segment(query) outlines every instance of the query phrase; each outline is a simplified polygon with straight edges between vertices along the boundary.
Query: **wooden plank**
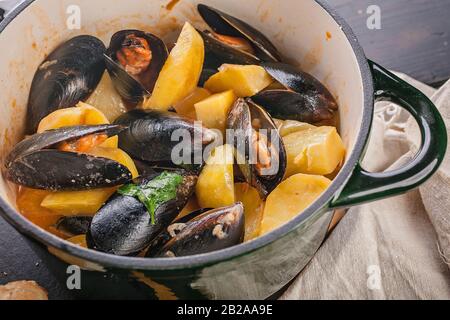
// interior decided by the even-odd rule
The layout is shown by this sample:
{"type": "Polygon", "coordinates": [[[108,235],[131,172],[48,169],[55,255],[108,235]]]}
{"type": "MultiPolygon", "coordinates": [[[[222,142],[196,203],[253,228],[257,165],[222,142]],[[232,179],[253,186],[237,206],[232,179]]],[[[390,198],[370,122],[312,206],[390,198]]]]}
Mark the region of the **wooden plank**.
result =
{"type": "Polygon", "coordinates": [[[446,0],[341,0],[327,0],[330,5],[334,6],[337,10],[348,22],[353,29],[364,49],[368,58],[373,59],[388,68],[406,73],[419,80],[430,84],[442,81],[450,77],[450,1],[446,0]],[[378,5],[381,10],[381,30],[370,30],[367,26],[367,8],[371,5],[378,5]]]}

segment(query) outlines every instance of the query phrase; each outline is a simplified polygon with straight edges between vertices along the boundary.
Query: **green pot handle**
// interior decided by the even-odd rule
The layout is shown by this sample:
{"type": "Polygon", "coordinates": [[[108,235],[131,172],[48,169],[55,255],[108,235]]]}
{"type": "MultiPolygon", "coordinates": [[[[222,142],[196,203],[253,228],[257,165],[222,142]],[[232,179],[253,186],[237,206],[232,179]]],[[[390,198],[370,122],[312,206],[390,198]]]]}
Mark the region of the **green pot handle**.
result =
{"type": "Polygon", "coordinates": [[[364,170],[358,162],[347,183],[331,202],[331,208],[347,207],[400,194],[419,186],[432,176],[439,167],[444,157],[447,146],[447,136],[445,124],[435,105],[421,92],[374,62],[369,61],[374,81],[375,93],[375,101],[389,101],[399,105],[411,113],[417,122],[421,131],[422,144],[418,153],[410,163],[399,169],[393,171],[380,173],[371,173],[364,170]]]}

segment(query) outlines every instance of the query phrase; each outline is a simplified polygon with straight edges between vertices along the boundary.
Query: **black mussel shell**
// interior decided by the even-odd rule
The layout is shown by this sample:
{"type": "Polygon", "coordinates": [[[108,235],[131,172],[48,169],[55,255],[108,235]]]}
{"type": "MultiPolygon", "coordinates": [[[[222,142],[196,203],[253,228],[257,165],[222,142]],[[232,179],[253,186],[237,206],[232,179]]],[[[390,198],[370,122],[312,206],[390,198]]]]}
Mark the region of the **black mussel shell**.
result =
{"type": "Polygon", "coordinates": [[[98,85],[105,70],[105,65],[103,55],[106,49],[103,43],[99,39],[87,35],[83,35],[71,39],[61,45],[51,53],[39,67],[34,77],[31,87],[28,103],[27,122],[26,126],[28,135],[36,132],[39,122],[49,114],[58,109],[72,107],[88,98],[98,85]]]}
{"type": "Polygon", "coordinates": [[[76,126],[59,128],[59,129],[45,131],[41,133],[33,135],[23,140],[16,145],[6,158],[5,164],[7,168],[10,163],[25,155],[41,150],[51,148],[62,142],[77,139],[88,135],[99,134],[107,134],[109,137],[117,135],[126,128],[118,125],[112,125],[104,124],[106,125],[82,126],[76,126]]]}
{"type": "Polygon", "coordinates": [[[320,95],[303,93],[298,93],[286,90],[267,90],[256,95],[251,98],[254,102],[264,107],[273,117],[284,120],[294,120],[314,124],[334,118],[334,112],[326,106],[327,104],[320,95]]]}
{"type": "Polygon", "coordinates": [[[159,249],[154,248],[146,254],[156,257],[175,257],[188,256],[216,251],[230,247],[242,243],[244,236],[244,227],[245,221],[243,203],[237,203],[231,206],[212,210],[206,212],[183,224],[176,225],[172,225],[168,228],[171,239],[163,244],[159,249]]]}
{"type": "Polygon", "coordinates": [[[243,37],[252,43],[257,51],[256,55],[263,61],[273,61],[271,62],[281,61],[280,55],[277,49],[267,37],[257,30],[248,24],[238,19],[223,12],[203,4],[198,4],[198,10],[200,14],[205,21],[211,28],[215,32],[219,34],[235,37],[243,37]]]}
{"type": "MultiPolygon", "coordinates": [[[[133,197],[126,196],[116,193],[99,211],[94,217],[91,225],[89,235],[91,248],[101,251],[117,255],[126,256],[136,254],[145,249],[155,237],[175,219],[181,211],[194,191],[195,185],[197,181],[197,176],[191,173],[179,171],[183,178],[183,182],[178,186],[176,199],[168,201],[157,208],[155,212],[156,224],[152,224],[150,215],[145,206],[140,201],[133,197]]],[[[150,176],[141,178],[135,183],[140,184],[146,184],[160,174],[150,176]]]]}
{"type": "Polygon", "coordinates": [[[56,224],[57,229],[68,237],[72,237],[85,234],[89,231],[89,227],[93,217],[87,216],[69,216],[67,217],[61,217],[56,224]]]}
{"type": "Polygon", "coordinates": [[[238,99],[231,111],[227,120],[227,129],[234,129],[235,135],[230,141],[231,137],[227,137],[227,142],[234,145],[236,152],[236,161],[242,174],[247,182],[258,190],[262,198],[266,198],[282,180],[285,174],[287,163],[287,157],[285,147],[283,141],[278,132],[277,127],[270,115],[262,108],[250,100],[238,99]],[[258,156],[251,151],[254,131],[263,134],[276,153],[270,155],[271,166],[265,171],[259,172],[256,167],[254,156],[258,156]]]}
{"type": "Polygon", "coordinates": [[[76,191],[110,187],[120,185],[130,181],[132,177],[130,171],[124,166],[113,160],[76,153],[53,150],[42,150],[26,155],[11,163],[7,171],[6,178],[14,183],[31,188],[56,191],[76,191]]]}
{"type": "Polygon", "coordinates": [[[205,84],[207,80],[215,74],[218,73],[218,70],[214,68],[209,68],[211,67],[204,66],[204,67],[201,74],[198,85],[200,87],[204,87],[205,84]]]}
{"type": "Polygon", "coordinates": [[[199,175],[203,166],[194,167],[186,166],[186,168],[174,166],[171,162],[155,164],[148,163],[137,159],[133,159],[137,169],[140,176],[151,176],[159,174],[164,171],[171,172],[178,172],[181,170],[187,171],[193,174],[199,175]]]}
{"type": "Polygon", "coordinates": [[[100,157],[96,157],[80,153],[60,151],[52,149],[59,143],[93,134],[105,134],[109,136],[116,135],[125,128],[115,125],[102,125],[98,126],[89,126],[69,127],[46,131],[32,136],[19,143],[6,158],[4,171],[7,179],[17,184],[32,188],[57,191],[66,190],[82,190],[116,186],[131,181],[131,173],[126,167],[115,161],[100,157]]]}
{"type": "Polygon", "coordinates": [[[126,126],[129,128],[119,134],[119,147],[134,158],[154,165],[167,164],[182,166],[198,165],[202,165],[203,153],[204,148],[215,140],[217,136],[216,132],[194,124],[193,120],[187,119],[171,112],[164,112],[152,110],[143,110],[135,109],[119,117],[114,123],[126,126]],[[179,146],[181,142],[185,142],[180,136],[178,140],[174,139],[176,132],[184,134],[187,133],[190,139],[191,145],[187,145],[190,153],[182,156],[185,162],[177,163],[172,163],[172,153],[175,147],[179,146]],[[202,144],[198,143],[194,143],[195,138],[201,138],[202,144]]]}
{"type": "Polygon", "coordinates": [[[205,47],[205,64],[211,69],[218,69],[222,64],[226,63],[230,64],[247,65],[257,65],[261,62],[258,58],[251,54],[237,49],[227,45],[215,38],[206,31],[199,31],[204,41],[205,47]]]}
{"type": "Polygon", "coordinates": [[[200,209],[193,212],[177,220],[170,225],[166,228],[153,240],[149,246],[146,251],[146,256],[151,257],[157,254],[160,249],[169,241],[179,233],[186,225],[190,221],[206,212],[212,210],[210,207],[205,209],[200,209]]]}
{"type": "Polygon", "coordinates": [[[168,51],[166,46],[162,40],[155,35],[138,30],[124,30],[118,32],[113,35],[108,49],[105,55],[106,66],[115,87],[121,97],[126,101],[133,104],[138,104],[145,97],[150,95],[155,85],[160,72],[164,64],[168,57],[168,51]],[[151,61],[147,69],[139,75],[133,75],[127,72],[123,66],[118,61],[117,56],[117,52],[121,50],[125,39],[131,35],[144,39],[148,42],[152,55],[151,61]]]}
{"type": "Polygon", "coordinates": [[[327,103],[329,109],[333,110],[337,110],[338,106],[333,96],[325,86],[317,79],[310,74],[303,71],[289,64],[279,63],[263,62],[261,65],[272,77],[287,88],[295,92],[302,93],[307,93],[310,95],[316,94],[320,96],[323,101],[327,103]]]}
{"type": "Polygon", "coordinates": [[[332,119],[334,115],[334,111],[338,109],[338,104],[332,95],[324,85],[311,75],[300,70],[291,65],[280,63],[262,63],[262,65],[269,74],[286,88],[286,90],[280,89],[269,90],[263,91],[252,97],[252,100],[263,107],[274,117],[284,120],[294,120],[311,123],[317,123],[323,121],[332,119]]]}
{"type": "MultiPolygon", "coordinates": [[[[207,42],[205,40],[205,57],[204,64],[202,68],[202,73],[201,73],[198,85],[199,87],[203,87],[206,82],[210,77],[219,72],[218,69],[223,63],[221,59],[216,56],[215,54],[211,54],[208,50],[207,46],[207,42]]],[[[200,34],[202,33],[199,30],[200,34]]]]}

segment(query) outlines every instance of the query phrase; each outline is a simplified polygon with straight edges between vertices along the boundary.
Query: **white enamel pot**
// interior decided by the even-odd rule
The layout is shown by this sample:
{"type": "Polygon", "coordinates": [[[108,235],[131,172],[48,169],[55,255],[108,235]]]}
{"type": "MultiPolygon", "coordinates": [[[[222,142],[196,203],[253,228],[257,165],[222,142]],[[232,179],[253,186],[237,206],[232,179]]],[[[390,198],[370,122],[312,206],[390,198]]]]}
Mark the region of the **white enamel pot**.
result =
{"type": "MultiPolygon", "coordinates": [[[[70,263],[76,263],[87,269],[124,275],[147,284],[157,298],[211,298],[261,299],[269,297],[293,279],[312,258],[324,239],[333,216],[333,210],[402,193],[420,185],[436,171],[442,160],[446,149],[447,139],[443,122],[434,105],[421,93],[374,63],[367,60],[357,40],[348,26],[324,1],[298,0],[202,0],[201,2],[225,11],[249,23],[268,36],[285,56],[322,81],[337,98],[340,108],[340,131],[348,151],[344,166],[327,191],[299,216],[282,227],[256,240],[224,250],[197,256],[171,259],[152,259],[120,257],[84,249],[70,244],[42,230],[25,219],[16,210],[14,194],[4,179],[0,178],[0,204],[2,216],[18,230],[51,250],[60,252],[59,257],[70,263]],[[380,174],[367,172],[358,165],[362,158],[371,127],[375,98],[393,101],[405,108],[416,118],[422,131],[422,147],[413,162],[394,172],[380,174]]],[[[0,103],[1,107],[0,128],[0,155],[2,159],[23,136],[28,94],[34,72],[48,53],[63,41],[80,34],[96,35],[107,44],[112,34],[121,29],[145,29],[170,39],[175,38],[181,24],[188,20],[199,27],[201,20],[196,11],[197,0],[182,0],[169,11],[166,0],[58,0],[26,0],[7,15],[0,25],[0,103]],[[79,10],[81,14],[81,29],[67,28],[76,25],[70,17],[79,10]]]]}

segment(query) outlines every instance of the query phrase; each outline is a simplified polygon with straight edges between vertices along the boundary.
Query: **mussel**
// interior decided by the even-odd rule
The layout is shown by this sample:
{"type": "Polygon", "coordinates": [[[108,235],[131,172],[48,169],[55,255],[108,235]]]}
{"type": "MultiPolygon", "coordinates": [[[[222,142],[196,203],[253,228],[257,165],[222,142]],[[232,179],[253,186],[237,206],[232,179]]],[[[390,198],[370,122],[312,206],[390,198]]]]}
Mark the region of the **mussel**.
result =
{"type": "Polygon", "coordinates": [[[98,39],[92,36],[82,35],[71,39],[61,45],[51,53],[39,67],[32,82],[28,103],[27,122],[26,126],[28,135],[36,132],[39,122],[50,113],[58,109],[71,107],[75,106],[78,102],[86,100],[95,89],[100,81],[105,69],[105,65],[103,55],[106,49],[103,43],[98,39]]]}
{"type": "Polygon", "coordinates": [[[153,244],[146,253],[147,257],[174,257],[187,256],[211,252],[227,248],[242,243],[244,236],[244,222],[245,224],[244,209],[242,203],[237,203],[232,206],[210,210],[197,216],[186,222],[178,222],[167,227],[164,238],[160,238],[158,242],[153,244]]]}
{"type": "Polygon", "coordinates": [[[180,232],[182,228],[184,228],[188,222],[208,211],[213,210],[210,208],[206,208],[204,209],[200,209],[190,213],[183,217],[175,221],[169,226],[162,231],[150,244],[146,251],[146,256],[151,257],[157,254],[162,247],[173,238],[176,234],[180,232]]]}
{"type": "Polygon", "coordinates": [[[262,108],[249,99],[238,99],[232,109],[227,120],[227,127],[234,136],[227,136],[227,143],[231,144],[235,147],[236,153],[236,161],[246,181],[258,190],[262,198],[266,198],[271,191],[281,182],[285,174],[287,161],[286,152],[283,142],[278,132],[277,127],[270,115],[262,108]]]}
{"type": "Polygon", "coordinates": [[[64,190],[81,190],[116,186],[130,181],[132,176],[129,170],[121,164],[112,160],[100,157],[96,157],[81,153],[79,145],[90,146],[100,143],[109,137],[117,135],[126,128],[116,125],[99,125],[97,126],[81,126],[67,127],[36,134],[18,143],[7,157],[4,164],[5,175],[7,179],[17,184],[33,188],[57,191],[64,190]]]}
{"type": "Polygon", "coordinates": [[[56,229],[65,235],[69,238],[80,235],[85,234],[89,231],[89,227],[93,217],[85,216],[68,216],[60,218],[56,224],[56,229]]]}
{"type": "Polygon", "coordinates": [[[154,87],[159,74],[168,56],[168,50],[163,41],[156,36],[152,34],[137,30],[125,30],[115,33],[112,38],[110,45],[105,55],[106,66],[116,89],[122,98],[126,101],[132,104],[137,104],[145,97],[150,95],[154,87]]]}
{"type": "Polygon", "coordinates": [[[337,103],[332,95],[324,85],[310,74],[306,73],[291,65],[280,63],[260,63],[270,75],[286,88],[284,89],[272,89],[263,91],[250,98],[269,112],[273,117],[285,120],[295,120],[312,124],[332,119],[335,111],[338,107],[337,103]]]}
{"type": "Polygon", "coordinates": [[[118,191],[98,212],[94,217],[90,227],[89,242],[93,249],[122,256],[133,255],[145,249],[156,236],[174,220],[183,208],[194,191],[198,175],[185,171],[176,170],[171,172],[165,171],[148,176],[141,177],[134,182],[134,186],[143,192],[147,200],[146,204],[143,198],[130,196],[125,192],[118,191]],[[174,197],[166,200],[154,207],[153,218],[148,208],[148,202],[159,197],[161,193],[167,192],[166,187],[159,179],[167,173],[180,178],[175,187],[174,197]],[[156,198],[151,198],[152,194],[156,198]]]}
{"type": "Polygon", "coordinates": [[[119,134],[119,146],[134,158],[155,165],[192,167],[203,164],[203,151],[206,146],[215,141],[217,134],[213,131],[205,128],[200,125],[195,124],[193,120],[188,119],[171,112],[164,112],[152,110],[144,110],[136,109],[129,112],[116,119],[115,123],[121,125],[127,126],[129,128],[119,134]],[[173,156],[177,150],[181,152],[176,154],[177,160],[173,156]]]}
{"type": "Polygon", "coordinates": [[[207,52],[219,58],[222,63],[247,64],[258,64],[259,61],[267,61],[274,62],[281,61],[280,55],[277,49],[266,36],[245,22],[216,9],[203,4],[198,4],[198,12],[213,31],[212,32],[206,31],[201,33],[204,39],[207,52]]]}
{"type": "Polygon", "coordinates": [[[213,60],[209,59],[210,60],[206,59],[205,60],[200,78],[198,84],[199,87],[204,87],[205,84],[208,79],[215,74],[218,73],[218,69],[221,65],[222,63],[220,62],[216,62],[219,60],[213,60]],[[212,61],[212,64],[211,62],[207,61],[212,61]]]}
{"type": "Polygon", "coordinates": [[[218,38],[218,36],[213,33],[206,31],[199,31],[204,41],[205,45],[206,57],[205,62],[204,69],[208,70],[214,70],[221,66],[222,64],[226,63],[243,65],[247,64],[252,65],[256,65],[260,63],[259,59],[251,53],[247,51],[243,51],[240,47],[234,47],[225,43],[218,38]]]}

